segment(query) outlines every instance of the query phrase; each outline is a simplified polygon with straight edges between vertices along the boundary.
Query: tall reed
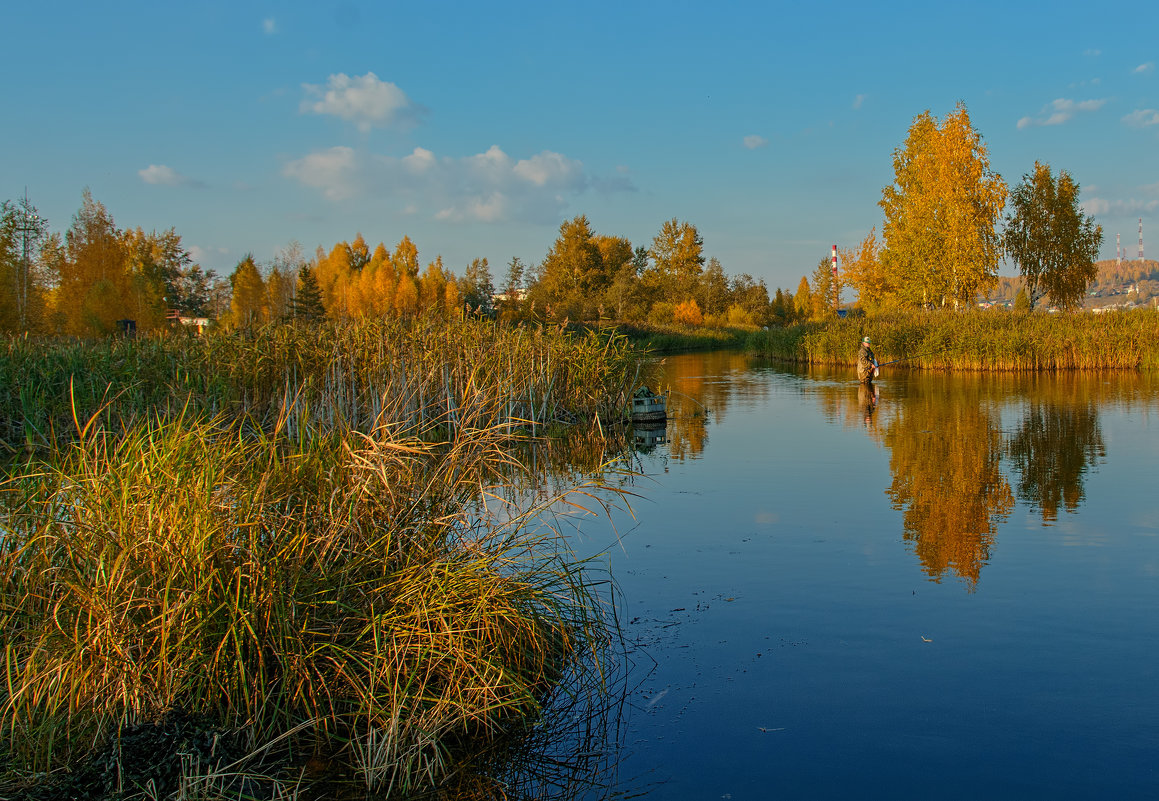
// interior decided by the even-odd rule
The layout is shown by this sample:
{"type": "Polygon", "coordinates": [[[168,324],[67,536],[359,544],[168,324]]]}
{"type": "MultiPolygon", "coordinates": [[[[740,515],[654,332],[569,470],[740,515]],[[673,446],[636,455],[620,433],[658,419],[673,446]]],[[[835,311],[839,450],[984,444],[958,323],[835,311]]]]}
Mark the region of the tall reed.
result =
{"type": "MultiPolygon", "coordinates": [[[[9,745],[10,763],[0,794],[93,757],[94,749],[175,712],[195,714],[209,728],[245,744],[249,755],[237,781],[223,779],[222,796],[297,776],[387,798],[492,786],[543,714],[560,701],[602,703],[617,632],[603,574],[573,554],[550,520],[556,496],[513,505],[504,488],[523,470],[510,449],[512,408],[530,391],[534,405],[558,415],[564,401],[595,410],[608,400],[596,388],[622,387],[629,379],[600,359],[623,358],[616,341],[591,339],[577,353],[548,331],[515,332],[497,350],[490,332],[468,326],[465,342],[430,343],[404,337],[379,341],[380,329],[336,329],[337,344],[287,329],[198,344],[149,341],[98,348],[77,343],[56,368],[58,377],[90,359],[115,376],[127,352],[141,359],[143,377],[106,392],[90,374],[84,402],[106,407],[69,441],[48,435],[42,462],[11,463],[0,489],[0,610],[5,678],[0,693],[0,732],[9,745]],[[516,387],[515,396],[489,373],[503,370],[516,387]],[[165,392],[160,376],[194,393],[165,392]],[[204,371],[185,362],[191,352],[206,360],[204,371]],[[392,382],[409,382],[405,391],[387,391],[392,382]]],[[[185,786],[206,786],[206,775],[224,768],[199,764],[188,766],[185,786]]],[[[47,432],[64,426],[59,409],[42,417],[47,432]]]]}
{"type": "Polygon", "coordinates": [[[1008,371],[1102,370],[1107,369],[1151,370],[1159,368],[1159,313],[1147,310],[1071,314],[1023,313],[972,310],[967,312],[917,312],[878,317],[853,317],[755,333],[746,346],[751,350],[779,359],[812,364],[855,365],[861,337],[870,334],[879,363],[902,359],[895,367],[953,370],[1008,371]]]}
{"type": "Polygon", "coordinates": [[[244,415],[264,429],[283,417],[291,433],[307,436],[316,431],[350,428],[366,431],[388,411],[407,432],[443,436],[436,426],[456,426],[459,407],[484,398],[505,398],[505,403],[492,407],[494,425],[540,427],[556,421],[624,414],[633,389],[635,353],[623,336],[593,331],[574,336],[558,328],[512,328],[477,319],[377,320],[312,327],[271,326],[248,331],[216,333],[203,338],[173,336],[101,341],[7,339],[0,342],[0,442],[14,449],[68,440],[80,422],[102,410],[104,424],[126,428],[144,415],[170,417],[187,409],[209,414],[244,415]]]}

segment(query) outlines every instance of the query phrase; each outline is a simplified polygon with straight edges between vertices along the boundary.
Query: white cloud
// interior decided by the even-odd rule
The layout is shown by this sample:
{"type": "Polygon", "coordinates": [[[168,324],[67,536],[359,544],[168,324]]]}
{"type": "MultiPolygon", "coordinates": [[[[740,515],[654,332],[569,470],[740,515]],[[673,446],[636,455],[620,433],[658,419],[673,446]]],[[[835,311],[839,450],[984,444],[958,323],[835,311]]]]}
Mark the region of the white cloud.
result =
{"type": "MultiPolygon", "coordinates": [[[[1080,205],[1084,212],[1091,215],[1116,216],[1124,216],[1128,217],[1155,213],[1159,208],[1159,198],[1152,197],[1148,198],[1122,198],[1118,199],[1092,198],[1083,201],[1080,205]]],[[[1146,193],[1148,187],[1142,187],[1146,193]]]]}
{"type": "Polygon", "coordinates": [[[1126,115],[1121,120],[1130,127],[1141,128],[1159,124],[1159,110],[1153,109],[1138,109],[1126,115]]]}
{"type": "Polygon", "coordinates": [[[446,221],[496,222],[513,220],[554,223],[573,199],[590,188],[609,192],[634,191],[629,178],[622,172],[610,178],[592,177],[581,161],[547,150],[521,159],[513,159],[495,144],[483,152],[463,157],[439,157],[427,149],[416,147],[409,155],[398,157],[362,152],[342,146],[319,151],[283,165],[283,175],[306,186],[319,190],[327,200],[338,201],[353,197],[376,197],[396,200],[400,209],[446,221]]]}
{"type": "Polygon", "coordinates": [[[273,17],[263,19],[262,26],[263,32],[267,35],[275,35],[278,31],[276,21],[273,17]]]}
{"type": "Polygon", "coordinates": [[[1110,208],[1110,202],[1102,198],[1090,198],[1080,203],[1080,208],[1085,214],[1093,216],[1109,214],[1110,208]]]}
{"type": "Polygon", "coordinates": [[[416,147],[412,153],[401,160],[404,166],[406,166],[411,172],[418,173],[426,172],[435,166],[435,159],[434,154],[430,151],[420,147],[416,147]]]}
{"type": "Polygon", "coordinates": [[[220,247],[207,249],[196,245],[189,245],[188,252],[194,264],[202,264],[208,261],[213,260],[219,261],[221,257],[229,255],[229,249],[220,247]]]}
{"type": "Polygon", "coordinates": [[[1155,68],[1155,62],[1146,62],[1135,68],[1133,72],[1136,74],[1147,74],[1153,72],[1155,68]]]}
{"type": "Polygon", "coordinates": [[[1027,116],[1020,119],[1016,125],[1020,129],[1032,126],[1049,126],[1062,124],[1070,120],[1079,112],[1092,112],[1101,108],[1107,101],[1103,99],[1096,99],[1081,101],[1076,101],[1064,98],[1060,98],[1053,101],[1041,111],[1037,119],[1027,116]]]}
{"type": "Polygon", "coordinates": [[[860,109],[864,102],[866,98],[866,94],[857,94],[851,107],[854,109],[860,109]]]}
{"type": "Polygon", "coordinates": [[[310,84],[302,84],[307,97],[300,103],[300,112],[333,115],[354,123],[365,132],[376,126],[383,127],[414,122],[420,111],[395,83],[382,81],[371,71],[365,75],[352,77],[342,73],[330,75],[326,87],[310,84]]]}
{"type": "Polygon", "coordinates": [[[743,141],[744,147],[751,150],[766,147],[769,143],[768,139],[759,135],[751,134],[744,137],[743,141]]]}
{"type": "Polygon", "coordinates": [[[170,167],[163,165],[150,164],[147,168],[139,170],[138,175],[146,184],[171,186],[192,185],[197,183],[179,173],[170,167]]]}
{"type": "Polygon", "coordinates": [[[1089,49],[1084,51],[1084,55],[1092,57],[1097,57],[1101,55],[1101,49],[1089,49]]]}
{"type": "Polygon", "coordinates": [[[538,187],[554,186],[561,189],[581,191],[586,182],[582,163],[554,152],[544,151],[528,159],[519,160],[513,167],[514,174],[538,187]]]}
{"type": "Polygon", "coordinates": [[[328,200],[335,201],[342,200],[358,194],[361,190],[359,179],[361,171],[358,165],[355,151],[348,147],[338,146],[310,154],[300,159],[289,162],[283,167],[283,174],[311,188],[319,189],[328,200]]]}

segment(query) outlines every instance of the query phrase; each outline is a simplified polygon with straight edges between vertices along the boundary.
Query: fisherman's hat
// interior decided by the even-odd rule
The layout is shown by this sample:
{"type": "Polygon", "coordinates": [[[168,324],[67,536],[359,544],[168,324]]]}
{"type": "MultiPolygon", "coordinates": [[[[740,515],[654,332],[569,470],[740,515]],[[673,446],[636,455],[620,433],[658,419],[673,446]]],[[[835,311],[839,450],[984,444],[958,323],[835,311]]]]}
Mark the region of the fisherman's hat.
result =
{"type": "Polygon", "coordinates": [[[862,340],[862,342],[866,344],[870,344],[871,340],[869,336],[864,336],[862,340]]]}

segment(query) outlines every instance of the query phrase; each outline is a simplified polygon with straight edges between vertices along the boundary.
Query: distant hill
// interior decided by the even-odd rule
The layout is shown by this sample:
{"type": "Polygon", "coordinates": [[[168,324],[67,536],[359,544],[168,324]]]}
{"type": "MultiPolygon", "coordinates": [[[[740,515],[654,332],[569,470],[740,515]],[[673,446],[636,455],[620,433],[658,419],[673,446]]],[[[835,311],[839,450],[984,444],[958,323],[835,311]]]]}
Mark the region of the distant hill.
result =
{"type": "MultiPolygon", "coordinates": [[[[1153,259],[1116,261],[1112,259],[1097,262],[1098,274],[1084,302],[1085,308],[1100,308],[1112,306],[1122,306],[1155,305],[1159,294],[1159,261],[1153,259]]],[[[997,303],[1012,301],[1024,284],[1021,276],[999,276],[997,284],[984,300],[997,303]]]]}

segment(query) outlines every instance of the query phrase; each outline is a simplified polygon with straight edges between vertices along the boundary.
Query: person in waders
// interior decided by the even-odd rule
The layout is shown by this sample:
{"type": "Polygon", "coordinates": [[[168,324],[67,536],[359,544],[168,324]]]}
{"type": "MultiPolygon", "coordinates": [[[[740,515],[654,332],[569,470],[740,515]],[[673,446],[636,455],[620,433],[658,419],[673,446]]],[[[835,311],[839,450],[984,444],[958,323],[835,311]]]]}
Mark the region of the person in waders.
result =
{"type": "Polygon", "coordinates": [[[870,384],[878,374],[878,364],[875,356],[871,348],[871,340],[869,336],[864,336],[862,340],[858,355],[857,372],[859,381],[864,384],[870,384]]]}

